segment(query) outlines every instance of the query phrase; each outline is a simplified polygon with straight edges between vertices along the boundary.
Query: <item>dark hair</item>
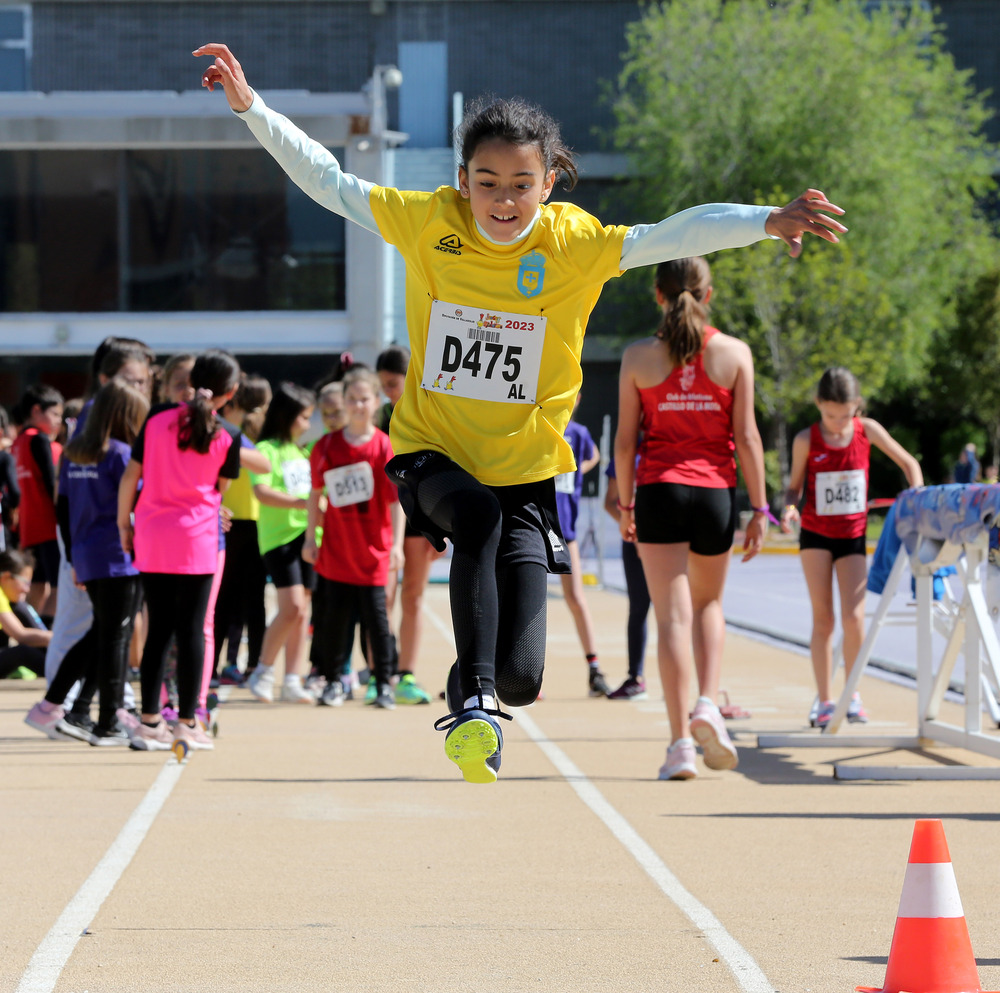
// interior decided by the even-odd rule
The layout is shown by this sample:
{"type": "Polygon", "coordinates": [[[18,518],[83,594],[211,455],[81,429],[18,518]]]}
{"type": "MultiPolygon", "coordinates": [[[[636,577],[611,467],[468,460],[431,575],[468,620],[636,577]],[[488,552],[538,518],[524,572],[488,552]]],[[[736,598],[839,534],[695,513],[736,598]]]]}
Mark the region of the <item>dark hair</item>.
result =
{"type": "Polygon", "coordinates": [[[817,388],[816,400],[840,403],[851,403],[861,400],[860,388],[856,378],[846,367],[830,367],[823,372],[817,388]]]}
{"type": "Polygon", "coordinates": [[[674,361],[679,365],[686,365],[698,354],[702,347],[708,308],[706,300],[711,284],[711,273],[707,261],[701,257],[688,257],[660,263],[656,269],[655,285],[664,299],[663,316],[656,335],[665,342],[674,361]]]}
{"type": "Polygon", "coordinates": [[[342,381],[347,372],[357,368],[369,368],[366,364],[356,361],[351,352],[345,351],[337,355],[333,365],[324,376],[319,379],[312,388],[317,392],[330,383],[342,381]]]}
{"type": "Polygon", "coordinates": [[[206,454],[209,450],[211,442],[220,427],[215,411],[214,399],[227,393],[237,385],[240,375],[240,368],[234,356],[226,350],[211,349],[198,356],[191,371],[190,383],[195,392],[194,398],[188,402],[186,414],[182,417],[178,432],[178,447],[182,450],[192,449],[201,454],[206,454]]]}
{"type": "Polygon", "coordinates": [[[232,401],[244,411],[243,432],[252,441],[256,441],[259,437],[267,410],[272,398],[271,384],[263,377],[258,375],[247,375],[242,380],[232,401]]]}
{"type": "Polygon", "coordinates": [[[98,464],[107,453],[109,439],[115,439],[131,446],[141,428],[149,408],[149,400],[141,391],[119,379],[113,378],[98,390],[83,427],[65,448],[65,456],[73,463],[85,465],[98,464]]]}
{"type": "Polygon", "coordinates": [[[0,573],[8,572],[14,575],[18,575],[28,568],[34,569],[36,564],[34,556],[30,551],[23,549],[9,549],[0,553],[0,573]]]}
{"type": "Polygon", "coordinates": [[[36,405],[45,410],[64,403],[64,397],[58,390],[45,384],[37,383],[27,388],[25,392],[12,411],[12,416],[17,423],[25,425],[30,417],[32,408],[36,405]]]}
{"type": "Polygon", "coordinates": [[[4,406],[0,406],[0,434],[6,431],[10,425],[11,421],[10,415],[4,406]]]}
{"type": "Polygon", "coordinates": [[[377,358],[375,368],[376,373],[383,371],[395,374],[405,375],[410,361],[410,350],[404,346],[394,345],[382,351],[377,358]]]}
{"type": "Polygon", "coordinates": [[[151,367],[155,364],[155,354],[149,346],[137,339],[108,336],[98,345],[92,360],[90,394],[94,394],[100,386],[100,376],[107,380],[116,375],[128,361],[140,361],[151,367]]]}
{"type": "Polygon", "coordinates": [[[460,146],[462,164],[465,169],[481,143],[497,137],[515,146],[534,145],[539,151],[545,171],[555,170],[557,178],[561,172],[567,177],[567,189],[572,189],[577,183],[578,173],[573,154],[563,141],[558,123],[542,109],[520,98],[504,99],[481,98],[471,103],[456,134],[456,143],[460,146]]]}
{"type": "Polygon", "coordinates": [[[273,439],[283,442],[291,441],[291,426],[302,411],[316,404],[315,392],[289,381],[283,381],[274,391],[260,431],[260,440],[273,439]]]}

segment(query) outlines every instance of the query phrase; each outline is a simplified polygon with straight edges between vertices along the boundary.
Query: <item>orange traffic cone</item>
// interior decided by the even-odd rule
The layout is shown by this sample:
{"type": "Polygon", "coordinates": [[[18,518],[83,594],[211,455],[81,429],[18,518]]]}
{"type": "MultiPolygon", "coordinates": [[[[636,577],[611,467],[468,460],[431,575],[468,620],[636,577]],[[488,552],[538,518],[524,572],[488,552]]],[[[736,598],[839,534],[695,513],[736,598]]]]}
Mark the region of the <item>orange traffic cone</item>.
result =
{"type": "Polygon", "coordinates": [[[883,989],[855,987],[863,993],[981,993],[977,968],[941,820],[916,820],[883,989]]]}

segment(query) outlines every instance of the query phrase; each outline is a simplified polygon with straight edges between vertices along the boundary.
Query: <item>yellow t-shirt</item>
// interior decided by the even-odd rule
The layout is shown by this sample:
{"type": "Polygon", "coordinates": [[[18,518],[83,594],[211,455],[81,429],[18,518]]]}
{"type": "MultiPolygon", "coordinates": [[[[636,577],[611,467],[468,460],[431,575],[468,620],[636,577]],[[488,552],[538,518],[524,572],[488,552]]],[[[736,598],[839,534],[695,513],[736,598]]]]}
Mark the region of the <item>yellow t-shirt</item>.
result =
{"type": "Polygon", "coordinates": [[[396,454],[428,450],[443,452],[486,485],[509,485],[545,479],[576,468],[572,452],[563,435],[582,381],[581,356],[585,327],[605,282],[617,276],[626,226],[605,226],[582,209],[567,203],[546,204],[527,237],[511,245],[495,245],[479,235],[467,201],[452,187],[442,187],[433,193],[404,191],[375,186],[369,201],[383,239],[397,247],[406,262],[406,312],[411,354],[404,392],[393,413],[389,434],[396,454]],[[460,396],[463,387],[481,394],[489,365],[494,387],[504,387],[527,362],[524,355],[498,343],[514,339],[489,332],[489,328],[513,323],[515,330],[531,330],[538,315],[547,318],[539,356],[529,369],[535,403],[460,396]],[[442,334],[428,334],[434,310],[465,316],[463,329],[442,349],[442,334]],[[480,348],[471,352],[474,334],[480,335],[480,348]],[[479,319],[479,328],[467,326],[470,315],[479,319]]]}
{"type": "MultiPolygon", "coordinates": [[[[0,614],[9,613],[11,612],[11,605],[5,593],[0,588],[0,614]]],[[[2,629],[2,624],[0,624],[0,629],[2,629]]]]}
{"type": "Polygon", "coordinates": [[[232,511],[233,519],[258,521],[260,513],[260,504],[254,493],[249,471],[242,467],[238,478],[232,481],[222,497],[222,504],[232,511]]]}

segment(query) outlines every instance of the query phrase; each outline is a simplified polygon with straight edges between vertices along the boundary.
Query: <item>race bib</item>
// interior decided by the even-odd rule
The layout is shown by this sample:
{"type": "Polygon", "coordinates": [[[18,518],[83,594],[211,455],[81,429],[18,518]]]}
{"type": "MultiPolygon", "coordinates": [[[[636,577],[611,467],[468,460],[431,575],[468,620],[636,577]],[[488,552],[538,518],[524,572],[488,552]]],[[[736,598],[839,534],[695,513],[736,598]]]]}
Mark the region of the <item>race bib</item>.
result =
{"type": "Polygon", "coordinates": [[[482,308],[433,301],[429,323],[422,388],[443,396],[450,395],[495,402],[535,404],[540,365],[547,318],[541,316],[489,311],[482,308]]]}
{"type": "Polygon", "coordinates": [[[340,508],[371,500],[374,496],[374,476],[371,464],[366,461],[326,470],[323,477],[329,502],[333,506],[340,508]]]}
{"type": "Polygon", "coordinates": [[[555,489],[557,493],[573,495],[575,493],[576,471],[555,475],[555,489]]]}
{"type": "Polygon", "coordinates": [[[307,459],[297,459],[283,463],[281,467],[282,478],[285,490],[290,495],[304,499],[309,496],[311,488],[311,477],[310,464],[307,459]]]}
{"type": "Polygon", "coordinates": [[[862,468],[832,472],[818,472],[815,478],[815,498],[816,512],[818,516],[832,516],[851,515],[865,512],[867,508],[867,498],[865,472],[862,468]]]}

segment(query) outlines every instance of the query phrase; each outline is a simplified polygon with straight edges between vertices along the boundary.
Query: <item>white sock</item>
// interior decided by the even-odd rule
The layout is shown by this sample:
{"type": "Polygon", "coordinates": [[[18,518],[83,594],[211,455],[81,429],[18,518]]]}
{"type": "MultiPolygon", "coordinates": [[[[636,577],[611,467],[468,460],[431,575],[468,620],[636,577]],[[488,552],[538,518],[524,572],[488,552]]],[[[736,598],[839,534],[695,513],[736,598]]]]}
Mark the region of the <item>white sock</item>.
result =
{"type": "Polygon", "coordinates": [[[288,686],[301,685],[301,676],[298,674],[286,674],[284,678],[284,685],[288,686]]]}
{"type": "Polygon", "coordinates": [[[482,695],[482,705],[480,705],[479,696],[471,697],[466,699],[464,705],[465,709],[496,709],[496,705],[495,698],[491,695],[482,695]]]}
{"type": "Polygon", "coordinates": [[[712,700],[705,696],[699,696],[697,702],[708,706],[712,708],[717,710],[718,708],[717,704],[712,700]]]}

